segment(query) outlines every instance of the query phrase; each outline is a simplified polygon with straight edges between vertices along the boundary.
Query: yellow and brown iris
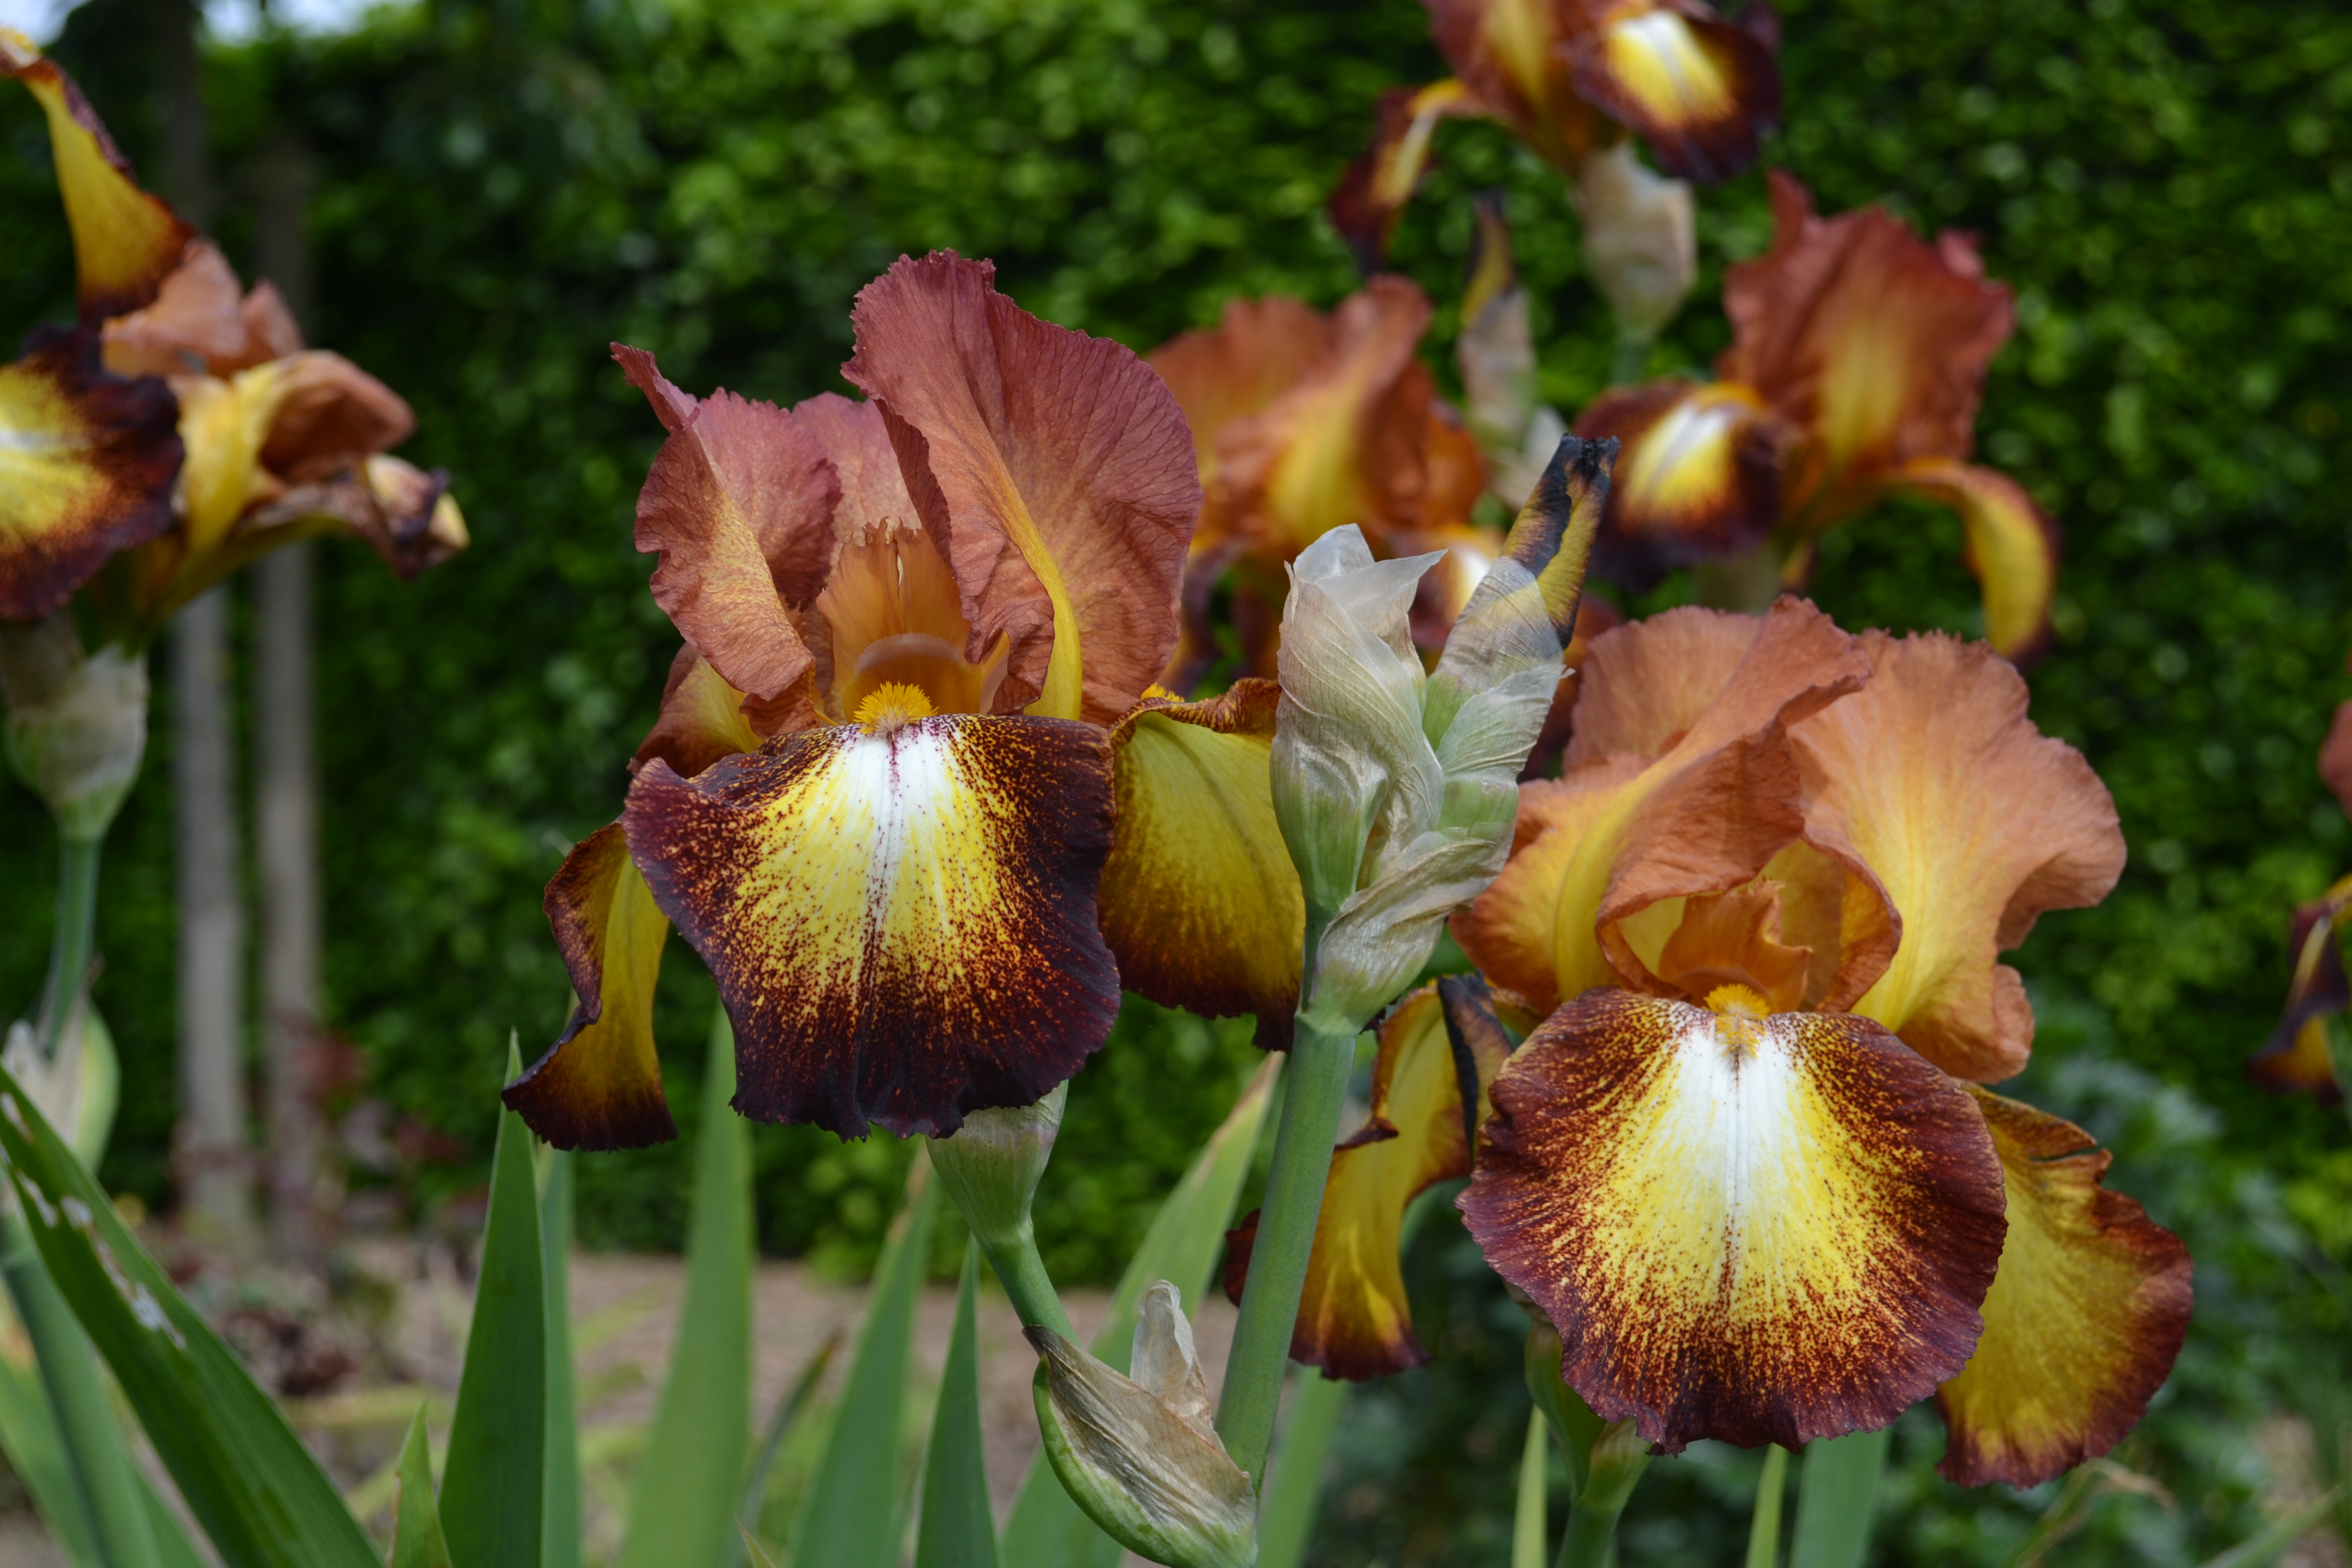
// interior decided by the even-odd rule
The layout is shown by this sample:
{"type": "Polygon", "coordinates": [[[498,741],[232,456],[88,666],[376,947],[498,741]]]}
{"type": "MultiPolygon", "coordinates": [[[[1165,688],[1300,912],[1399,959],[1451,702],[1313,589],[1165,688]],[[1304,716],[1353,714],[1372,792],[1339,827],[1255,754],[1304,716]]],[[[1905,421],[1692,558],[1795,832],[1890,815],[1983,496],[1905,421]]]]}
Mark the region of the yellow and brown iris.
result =
{"type": "Polygon", "coordinates": [[[1286,296],[1228,301],[1217,327],[1181,334],[1146,356],[1175,397],[1192,430],[1204,502],[1185,569],[1185,634],[1169,676],[1171,686],[1191,686],[1218,652],[1209,638],[1209,599],[1222,579],[1231,584],[1230,616],[1246,668],[1268,675],[1286,581],[1283,565],[1334,527],[1355,523],[1382,558],[1442,549],[1454,552],[1427,578],[1415,631],[1433,649],[1473,585],[1505,547],[1500,531],[1471,527],[1470,513],[1486,482],[1480,450],[1415,353],[1433,315],[1428,298],[1408,279],[1378,277],[1327,314],[1286,296]]]}
{"type": "MultiPolygon", "coordinates": [[[[2352,914],[2352,876],[2347,876],[2294,911],[2289,938],[2290,985],[2285,1007],[2277,1027],[2247,1064],[2248,1074],[2257,1084],[2277,1092],[2305,1091],[2332,1105],[2345,1097],[2331,1033],[2352,1003],[2352,981],[2347,981],[2340,943],[2340,931],[2352,914]]],[[[2318,771],[2347,813],[2352,815],[2352,701],[2339,705],[2318,756],[2318,771]]]]}
{"type": "Polygon", "coordinates": [[[245,293],[220,251],[137,184],[97,116],[69,77],[21,36],[0,28],[0,72],[25,83],[43,109],[76,254],[80,320],[76,328],[37,331],[18,361],[0,370],[0,619],[46,617],[87,584],[110,637],[137,648],[186,600],[282,542],[338,531],[364,537],[396,571],[410,576],[465,545],[465,528],[445,480],[382,454],[410,433],[415,420],[400,397],[338,354],[305,350],[292,317],[267,282],[245,293]]]}
{"type": "Polygon", "coordinates": [[[1787,583],[1801,584],[1818,535],[1893,496],[1910,496],[1950,508],[1962,521],[1969,564],[1981,582],[1987,639],[2012,659],[2032,653],[2044,637],[2057,570],[2056,529],[2022,487],[2003,473],[1968,462],[1986,367],[2013,330],[2011,291],[1984,278],[1973,240],[1948,231],[1930,244],[1875,206],[1822,220],[1801,184],[1777,170],[1769,176],[1776,237],[1768,255],[1729,269],[1723,298],[1735,333],[1710,384],[1670,380],[1604,393],[1575,422],[1579,435],[1616,437],[1623,443],[1594,569],[1617,580],[1643,584],[1675,566],[1772,548],[1787,583]]]}
{"type": "Polygon", "coordinates": [[[1434,40],[1455,75],[1423,88],[1392,89],[1381,100],[1373,146],[1349,169],[1329,204],[1332,219],[1369,271],[1385,251],[1390,235],[1427,165],[1435,125],[1445,118],[1491,118],[1572,178],[1593,155],[1633,135],[1644,142],[1669,175],[1706,182],[1729,178],[1753,164],[1761,135],[1780,111],[1777,16],[1759,0],[1729,20],[1701,0],[1426,0],[1434,40]]]}
{"type": "Polygon", "coordinates": [[[583,842],[548,891],[548,910],[583,1000],[570,1029],[507,1095],[541,1135],[567,1147],[626,1147],[669,1135],[650,1025],[661,943],[675,921],[717,977],[738,1037],[739,1110],[861,1137],[873,1121],[898,1131],[951,1132],[970,1110],[1031,1103],[1075,1071],[1103,1039],[1125,986],[1204,1012],[1257,1015],[1278,1043],[1296,1003],[1304,905],[1273,815],[1267,772],[1276,692],[1254,680],[1213,701],[1179,703],[1156,685],[1177,640],[1180,583],[1201,496],[1191,434],[1169,389],[1126,348],[1032,318],[992,287],[992,267],[944,253],[899,263],[859,294],[848,375],[866,401],[824,395],[788,410],[721,392],[698,399],[677,390],[636,350],[615,352],[670,432],[639,499],[637,543],[661,555],[651,589],[686,638],[620,822],[583,842]]]}
{"type": "Polygon", "coordinates": [[[1880,1425],[1934,1391],[1952,1435],[1942,1471],[1956,1481],[2033,1484],[2114,1445],[2137,1418],[2178,1353],[2189,1308],[2189,1260],[2178,1240],[2101,1182],[2109,1160],[2080,1129],[1982,1088],[2025,1065],[2034,1020],[2018,973],[1997,961],[2048,910],[2095,903],[2118,876],[2125,855],[2111,801],[2077,752],[2033,730],[2021,678],[1986,646],[1941,637],[1849,637],[1803,602],[1786,598],[1762,617],[1683,609],[1595,638],[1562,777],[1524,785],[1512,860],[1454,926],[1508,1023],[1534,1026],[1517,1052],[1462,1050],[1444,1072],[1426,1000],[1409,1001],[1383,1029],[1374,1125],[1335,1166],[1307,1294],[1338,1308],[1302,1322],[1294,1352],[1340,1375],[1363,1376],[1422,1360],[1393,1260],[1397,1215],[1428,1182],[1471,1173],[1462,1107],[1490,1102],[1463,1208],[1491,1264],[1546,1311],[1567,1346],[1562,1373],[1595,1410],[1673,1451],[1698,1436],[1790,1445],[1880,1425]]]}

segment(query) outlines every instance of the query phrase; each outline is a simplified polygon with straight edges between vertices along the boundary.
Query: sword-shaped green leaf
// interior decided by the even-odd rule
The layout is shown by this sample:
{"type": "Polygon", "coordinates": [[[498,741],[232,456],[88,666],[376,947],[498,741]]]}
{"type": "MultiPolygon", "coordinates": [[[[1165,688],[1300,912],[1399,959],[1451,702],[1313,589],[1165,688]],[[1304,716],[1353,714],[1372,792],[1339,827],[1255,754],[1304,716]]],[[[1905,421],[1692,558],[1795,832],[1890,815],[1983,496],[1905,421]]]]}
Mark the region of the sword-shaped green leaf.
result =
{"type": "Polygon", "coordinates": [[[1789,1559],[1790,1568],[1862,1568],[1869,1544],[1879,1482],[1885,1462],[1892,1428],[1808,1444],[1803,1452],[1793,1539],[1789,1559]]]}
{"type": "Polygon", "coordinates": [[[540,1175],[541,1242],[547,1372],[541,1568],[583,1568],[582,1494],[576,1390],[569,1314],[569,1261],[573,1235],[572,1205],[575,1187],[572,1153],[545,1148],[540,1175]]]}
{"type": "Polygon", "coordinates": [[[386,1561],[387,1568],[452,1568],[433,1484],[425,1407],[420,1405],[405,1437],[397,1466],[394,1539],[386,1561]]]}
{"type": "Polygon", "coordinates": [[[121,1222],[109,1200],[13,1078],[0,1068],[0,1142],[40,1258],[57,1289],[104,1359],[190,1509],[227,1568],[375,1568],[375,1552],[335,1489],[278,1408],[121,1222]]]}
{"type": "Polygon", "coordinates": [[[998,1559],[984,1467],[980,1407],[975,1298],[979,1260],[978,1243],[967,1241],[954,1327],[944,1365],[924,1470],[915,1568],[997,1568],[998,1559]]]}
{"type": "Polygon", "coordinates": [[[919,1159],[914,1181],[920,1184],[885,1246],[869,1294],[868,1308],[830,1437],[799,1522],[792,1563],[810,1568],[890,1568],[898,1561],[902,1419],[915,1306],[929,1251],[937,1195],[926,1164],[919,1159]]]}
{"type": "Polygon", "coordinates": [[[751,1364],[751,1278],[754,1243],[749,1153],[743,1123],[729,1106],[734,1089],[733,1039],[723,1012],[714,1021],[704,1088],[687,1256],[687,1280],[670,1369],[637,1471],[621,1568],[722,1568],[741,1548],[736,1511],[750,1440],[751,1364]]]}
{"type": "MultiPolygon", "coordinates": [[[[473,1313],[446,1453],[440,1512],[453,1568],[514,1568],[541,1563],[546,1433],[546,1327],[538,1202],[532,1170],[532,1137],[518,1114],[501,1109],[492,1172],[491,1194],[473,1313]]],[[[510,1046],[509,1076],[517,1071],[510,1046]]]]}

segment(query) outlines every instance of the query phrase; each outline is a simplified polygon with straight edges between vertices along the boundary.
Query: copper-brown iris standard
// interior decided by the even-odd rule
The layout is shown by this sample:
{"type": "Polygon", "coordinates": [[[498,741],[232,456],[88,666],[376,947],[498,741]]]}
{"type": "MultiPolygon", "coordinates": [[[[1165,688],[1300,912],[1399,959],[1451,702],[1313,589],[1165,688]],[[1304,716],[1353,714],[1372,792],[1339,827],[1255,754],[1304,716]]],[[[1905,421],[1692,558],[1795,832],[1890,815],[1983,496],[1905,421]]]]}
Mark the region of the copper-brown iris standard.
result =
{"type": "Polygon", "coordinates": [[[1267,773],[1276,689],[1250,680],[1213,701],[1179,702],[1155,685],[1177,641],[1180,578],[1201,497],[1192,437],[1173,396],[1143,361],[1118,344],[1037,321],[993,289],[991,265],[940,253],[899,262],[859,294],[848,378],[867,399],[820,395],[788,410],[729,395],[687,395],[635,349],[615,352],[670,433],[639,499],[637,542],[660,555],[651,591],[686,637],[621,820],[581,843],[548,890],[548,910],[582,1000],[570,1029],[507,1095],[542,1136],[566,1147],[626,1147],[670,1135],[651,1037],[651,994],[673,921],[716,975],[738,1037],[740,1111],[862,1136],[869,1126],[947,1134],[972,1110],[1032,1103],[1074,1072],[1107,1035],[1122,986],[1207,1014],[1257,1014],[1267,1044],[1284,1041],[1296,1003],[1305,912],[1275,818],[1267,773]]]}
{"type": "Polygon", "coordinates": [[[2013,302],[2008,287],[1985,279],[1973,239],[1948,231],[1929,243],[1876,206],[1820,219],[1800,183],[1776,170],[1769,178],[1776,236],[1767,255],[1728,269],[1723,300],[1735,334],[1710,384],[1670,379],[1604,393],[1575,422],[1580,436],[1614,436],[1623,443],[1594,570],[1640,588],[1671,567],[1768,551],[1780,582],[1802,583],[1819,534],[1895,496],[1950,507],[1963,522],[1968,563],[1981,583],[1988,640],[2012,659],[2032,654],[2044,638],[2057,571],[2057,530],[2020,484],[2001,472],[1968,462],[1986,368],[2013,330],[2013,302]]]}
{"type": "Polygon", "coordinates": [[[1393,1263],[1397,1217],[1416,1191],[1472,1166],[1460,1128],[1466,1101],[1485,1122],[1464,1210],[1490,1262],[1549,1315],[1566,1347],[1562,1375],[1601,1414],[1673,1450],[1700,1436],[1789,1445],[1878,1426],[1933,1391],[1952,1433],[1942,1471],[1956,1481],[2034,1483],[2114,1446],[2136,1421],[2178,1354],[2189,1307],[2189,1262],[2178,1239],[2101,1182],[2109,1159],[2081,1129],[1980,1087],[2024,1066],[2034,1023],[2021,979],[1997,959],[2047,910],[2095,903],[2119,875],[2124,849],[2109,797],[2078,753],[2032,729],[2022,680],[1989,647],[1941,637],[1851,637],[1791,598],[1761,617],[1676,610],[1594,639],[1562,778],[1525,784],[1512,860],[1454,928],[1524,1044],[1511,1054],[1472,1048],[1465,999],[1407,1004],[1383,1031],[1374,1126],[1335,1164],[1294,1353],[1339,1375],[1367,1376],[1423,1360],[1393,1263]]]}
{"type": "MultiPolygon", "coordinates": [[[[1219,653],[1209,619],[1210,599],[1221,582],[1231,583],[1230,620],[1246,669],[1270,675],[1289,561],[1336,526],[1355,523],[1381,559],[1446,549],[1449,557],[1426,577],[1415,616],[1415,637],[1433,654],[1471,589],[1505,548],[1501,531],[1470,524],[1487,476],[1477,445],[1415,353],[1433,317],[1429,299],[1409,279],[1376,277],[1327,314],[1284,295],[1227,301],[1216,328],[1184,332],[1146,356],[1174,395],[1192,430],[1204,500],[1185,569],[1185,629],[1168,680],[1179,689],[1192,685],[1219,653]]],[[[1551,457],[1559,430],[1535,467],[1551,457]]]]}
{"type": "Polygon", "coordinates": [[[40,621],[86,586],[106,638],[137,653],[180,605],[268,550],[308,535],[345,531],[363,538],[404,577],[464,548],[467,533],[445,479],[383,454],[414,429],[408,405],[388,388],[336,353],[305,349],[290,313],[268,283],[245,293],[220,251],[138,184],[89,104],[68,76],[20,35],[0,28],[0,73],[23,82],[44,110],[77,261],[80,318],[75,328],[37,330],[17,361],[0,369],[0,620],[40,621]]]}
{"type": "Polygon", "coordinates": [[[1496,120],[1536,153],[1575,178],[1631,135],[1641,140],[1669,175],[1710,183],[1739,174],[1755,161],[1760,134],[1779,119],[1778,17],[1759,0],[1729,20],[1701,0],[1425,0],[1435,42],[1455,75],[1423,88],[1392,89],[1381,98],[1374,145],[1349,172],[1331,201],[1332,218],[1368,268],[1376,264],[1428,161],[1433,128],[1442,119],[1469,117],[1496,120]]]}
{"type": "MultiPolygon", "coordinates": [[[[2324,1103],[2341,1102],[2348,1079],[2340,1017],[2352,1006],[2352,982],[2347,982],[2339,933],[2352,916],[2352,876],[2347,876],[2294,911],[2288,946],[2290,982],[2286,1003],[2278,1025],[2246,1065],[2251,1079],[2275,1092],[2309,1091],[2324,1103]]],[[[2347,813],[2352,815],[2352,700],[2338,706],[2318,755],[2318,772],[2347,813]]]]}

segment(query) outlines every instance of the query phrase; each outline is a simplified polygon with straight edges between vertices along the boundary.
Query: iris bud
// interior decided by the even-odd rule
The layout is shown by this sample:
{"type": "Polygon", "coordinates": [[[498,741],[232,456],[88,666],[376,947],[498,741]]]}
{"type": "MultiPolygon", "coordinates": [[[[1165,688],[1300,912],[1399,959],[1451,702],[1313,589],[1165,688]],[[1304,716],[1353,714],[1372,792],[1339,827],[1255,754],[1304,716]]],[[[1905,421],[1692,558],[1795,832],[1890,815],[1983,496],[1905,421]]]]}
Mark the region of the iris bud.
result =
{"type": "Polygon", "coordinates": [[[1676,313],[1696,279],[1694,200],[1688,184],[1657,175],[1641,164],[1629,140],[1586,156],[1579,168],[1578,185],[1586,257],[1597,286],[1609,301],[1624,335],[1647,342],[1676,313]]]}
{"type": "Polygon", "coordinates": [[[149,690],[144,659],[110,643],[93,657],[85,654],[69,608],[35,624],[0,623],[0,691],[7,709],[5,736],[7,757],[19,776],[47,802],[65,839],[88,843],[101,838],[136,778],[143,753],[149,690]]]}
{"type": "Polygon", "coordinates": [[[1068,1494],[1105,1532],[1143,1557],[1176,1568],[1249,1568],[1256,1562],[1255,1495],[1249,1477],[1229,1458],[1213,1426],[1211,1400],[1175,1287],[1162,1279],[1145,1293],[1135,1333],[1129,1379],[1048,1329],[1030,1328],[1028,1336],[1041,1356],[1034,1394],[1045,1454],[1068,1494]]]}
{"type": "Polygon", "coordinates": [[[1030,1231],[1032,1203],[1057,1136],[1066,1096],[1066,1082],[1031,1106],[971,1111],[954,1135],[929,1140],[929,1152],[933,1169],[965,1216],[975,1239],[989,1249],[1021,1246],[1030,1231]]]}

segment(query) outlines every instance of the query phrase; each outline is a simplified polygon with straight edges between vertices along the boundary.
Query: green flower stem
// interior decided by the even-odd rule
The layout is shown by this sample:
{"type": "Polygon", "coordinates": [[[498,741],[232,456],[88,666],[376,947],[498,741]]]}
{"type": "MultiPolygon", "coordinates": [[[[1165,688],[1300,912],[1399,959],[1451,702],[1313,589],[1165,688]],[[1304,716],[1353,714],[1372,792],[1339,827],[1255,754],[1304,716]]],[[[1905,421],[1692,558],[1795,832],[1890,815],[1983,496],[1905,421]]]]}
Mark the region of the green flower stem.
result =
{"type": "Polygon", "coordinates": [[[1052,1283],[1036,1246],[1033,1226],[1024,1219],[1012,1240],[982,1247],[1024,1326],[1047,1329],[1074,1342],[1081,1342],[1052,1283]]]}
{"type": "Polygon", "coordinates": [[[157,1549],[120,1426],[107,1397],[89,1343],[41,1262],[20,1212],[8,1217],[0,1272],[17,1315],[30,1341],[73,1476],[88,1509],[103,1568],[160,1568],[157,1549]]]}
{"type": "Polygon", "coordinates": [[[1614,346],[1610,381],[1612,386],[1628,385],[1639,382],[1646,369],[1654,336],[1621,329],[1614,346]]]}
{"type": "Polygon", "coordinates": [[[1556,1568],[1610,1568],[1615,1562],[1614,1532],[1622,1510],[1649,1460],[1648,1444],[1640,1440],[1630,1419],[1608,1425],[1591,1447],[1589,1478],[1574,1500],[1556,1568]]]}
{"type": "Polygon", "coordinates": [[[1700,563],[1693,571],[1693,585],[1696,603],[1708,607],[1757,615],[1768,610],[1782,590],[1780,554],[1769,541],[1746,554],[1700,563]]]}
{"type": "Polygon", "coordinates": [[[1217,1430],[1234,1463],[1262,1484],[1283,1380],[1347,1085],[1355,1063],[1356,1028],[1325,1032],[1302,1014],[1297,1021],[1272,1162],[1218,1411],[1217,1430]]]}
{"type": "Polygon", "coordinates": [[[1744,1568],[1778,1568],[1779,1549],[1790,1451],[1776,1444],[1768,1446],[1751,1516],[1751,1528],[1744,1568]]]}
{"type": "Polygon", "coordinates": [[[92,956],[100,838],[81,839],[61,835],[58,889],[50,963],[37,1020],[37,1040],[45,1058],[54,1058],[92,956]]]}

